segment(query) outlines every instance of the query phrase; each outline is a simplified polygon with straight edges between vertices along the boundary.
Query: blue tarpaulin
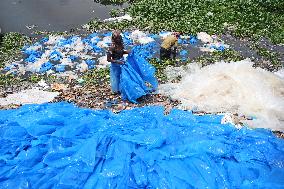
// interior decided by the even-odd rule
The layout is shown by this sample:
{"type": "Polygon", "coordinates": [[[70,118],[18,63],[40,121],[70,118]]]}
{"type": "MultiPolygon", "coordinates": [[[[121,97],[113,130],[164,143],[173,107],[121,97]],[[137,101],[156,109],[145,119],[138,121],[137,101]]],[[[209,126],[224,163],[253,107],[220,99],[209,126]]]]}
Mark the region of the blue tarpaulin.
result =
{"type": "Polygon", "coordinates": [[[123,99],[127,99],[133,103],[137,103],[137,99],[140,97],[150,93],[151,92],[156,90],[158,86],[158,82],[155,76],[155,71],[156,71],[155,67],[150,64],[143,56],[139,56],[142,54],[144,55],[143,50],[142,52],[141,47],[137,46],[138,47],[134,47],[129,55],[125,64],[121,65],[120,87],[120,91],[123,99]]]}
{"type": "Polygon", "coordinates": [[[0,188],[14,189],[19,188],[97,188],[236,188],[284,188],[284,143],[283,139],[276,138],[271,131],[264,129],[250,129],[245,127],[239,130],[228,124],[220,124],[222,116],[218,115],[208,115],[198,116],[189,111],[173,109],[168,116],[163,114],[163,107],[146,107],[123,111],[119,114],[115,114],[107,110],[94,110],[78,108],[69,103],[54,103],[39,105],[26,105],[18,109],[0,111],[0,188]]]}

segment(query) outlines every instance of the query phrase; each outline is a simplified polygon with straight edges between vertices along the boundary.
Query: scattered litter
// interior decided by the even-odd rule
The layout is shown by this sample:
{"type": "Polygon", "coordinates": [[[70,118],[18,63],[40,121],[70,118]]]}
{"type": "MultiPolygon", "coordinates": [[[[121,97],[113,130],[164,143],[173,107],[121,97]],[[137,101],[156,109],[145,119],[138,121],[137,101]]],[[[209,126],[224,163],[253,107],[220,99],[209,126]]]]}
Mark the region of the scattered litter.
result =
{"type": "Polygon", "coordinates": [[[87,64],[84,62],[83,62],[77,66],[77,69],[81,72],[86,72],[88,69],[88,64],[87,64]]]}
{"type": "Polygon", "coordinates": [[[49,87],[47,83],[46,84],[45,80],[41,79],[43,80],[41,80],[37,83],[38,87],[39,87],[43,89],[48,89],[49,87]]]}
{"type": "Polygon", "coordinates": [[[159,35],[162,39],[164,39],[168,36],[172,34],[172,32],[160,32],[159,35]]]}
{"type": "Polygon", "coordinates": [[[59,93],[57,92],[51,92],[45,91],[35,88],[32,89],[24,90],[17,93],[11,94],[4,98],[0,98],[0,105],[2,106],[6,106],[10,104],[19,104],[17,105],[26,104],[40,104],[48,102],[51,102],[55,97],[59,95],[59,93]]]}
{"type": "Polygon", "coordinates": [[[155,41],[153,38],[146,36],[148,35],[143,32],[138,30],[136,30],[132,32],[130,36],[130,37],[132,40],[141,44],[145,44],[155,41]]]}
{"type": "Polygon", "coordinates": [[[221,122],[221,124],[229,124],[227,123],[234,125],[237,129],[241,129],[242,127],[242,125],[240,121],[241,121],[238,117],[238,116],[231,113],[226,113],[222,119],[221,122]]]}
{"type": "Polygon", "coordinates": [[[205,32],[200,32],[198,33],[197,34],[197,38],[203,42],[204,43],[213,43],[213,39],[210,35],[205,32]]]}
{"type": "MultiPolygon", "coordinates": [[[[69,71],[73,71],[74,73],[83,72],[90,69],[103,68],[107,67],[109,64],[106,60],[105,56],[108,48],[111,43],[111,32],[100,33],[93,33],[85,37],[76,36],[71,36],[51,35],[47,37],[44,37],[37,42],[29,46],[24,46],[22,50],[23,58],[24,60],[6,64],[3,70],[6,74],[24,75],[28,72],[42,74],[46,73],[49,75],[69,71]]],[[[138,45],[145,49],[141,55],[145,58],[154,58],[159,56],[159,49],[160,39],[173,33],[171,32],[160,32],[158,36],[157,34],[146,33],[136,30],[132,32],[125,32],[121,33],[126,49],[133,48],[133,44],[138,45]]],[[[216,36],[212,36],[213,43],[205,44],[201,49],[205,51],[222,51],[229,47],[224,44],[225,43],[219,41],[216,36]]],[[[194,36],[187,35],[183,35],[179,42],[181,46],[194,45],[198,43],[198,39],[194,36]]],[[[180,59],[186,61],[188,57],[185,49],[181,49],[180,59]]]]}
{"type": "Polygon", "coordinates": [[[55,83],[56,84],[52,84],[51,89],[55,91],[59,91],[66,90],[67,89],[67,85],[63,84],[55,83]]]}
{"type": "Polygon", "coordinates": [[[76,80],[78,81],[77,82],[80,84],[84,83],[86,81],[84,79],[80,78],[76,80]]]}
{"type": "Polygon", "coordinates": [[[107,56],[102,56],[104,57],[101,57],[98,59],[99,65],[96,67],[101,68],[105,68],[110,65],[110,62],[107,61],[107,56]]]}
{"type": "Polygon", "coordinates": [[[109,18],[102,21],[106,22],[120,22],[125,20],[130,21],[132,20],[132,17],[130,15],[126,14],[123,16],[111,18],[109,18]]]}

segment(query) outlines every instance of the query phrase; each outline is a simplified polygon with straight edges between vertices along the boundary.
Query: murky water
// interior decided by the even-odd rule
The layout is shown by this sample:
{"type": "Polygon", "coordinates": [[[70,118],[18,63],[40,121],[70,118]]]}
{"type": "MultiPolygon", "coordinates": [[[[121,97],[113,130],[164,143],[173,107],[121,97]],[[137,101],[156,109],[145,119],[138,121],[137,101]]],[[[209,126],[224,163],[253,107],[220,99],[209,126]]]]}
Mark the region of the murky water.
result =
{"type": "Polygon", "coordinates": [[[27,34],[32,33],[26,26],[36,25],[38,27],[34,28],[39,30],[56,31],[67,31],[73,28],[78,27],[86,23],[93,18],[104,19],[110,17],[109,11],[114,8],[124,7],[128,6],[125,4],[121,6],[103,5],[105,2],[102,2],[103,4],[96,3],[100,1],[88,0],[0,0],[0,26],[2,33],[11,32],[21,32],[27,34]]]}

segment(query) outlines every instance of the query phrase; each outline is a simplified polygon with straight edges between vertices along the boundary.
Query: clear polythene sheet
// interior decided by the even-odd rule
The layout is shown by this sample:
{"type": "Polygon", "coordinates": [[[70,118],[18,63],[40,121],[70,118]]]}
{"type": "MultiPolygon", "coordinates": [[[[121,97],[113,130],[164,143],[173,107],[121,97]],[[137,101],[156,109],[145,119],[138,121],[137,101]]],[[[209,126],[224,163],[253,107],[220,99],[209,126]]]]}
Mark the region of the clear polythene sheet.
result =
{"type": "Polygon", "coordinates": [[[81,109],[67,103],[55,103],[39,105],[26,105],[18,109],[0,111],[0,188],[97,188],[235,188],[284,188],[284,141],[274,136],[271,131],[264,129],[249,129],[245,127],[239,130],[230,125],[220,125],[221,115],[205,115],[201,116],[193,115],[190,111],[172,110],[169,115],[164,115],[164,107],[146,107],[123,111],[119,114],[115,114],[107,110],[97,110],[81,109]]]}

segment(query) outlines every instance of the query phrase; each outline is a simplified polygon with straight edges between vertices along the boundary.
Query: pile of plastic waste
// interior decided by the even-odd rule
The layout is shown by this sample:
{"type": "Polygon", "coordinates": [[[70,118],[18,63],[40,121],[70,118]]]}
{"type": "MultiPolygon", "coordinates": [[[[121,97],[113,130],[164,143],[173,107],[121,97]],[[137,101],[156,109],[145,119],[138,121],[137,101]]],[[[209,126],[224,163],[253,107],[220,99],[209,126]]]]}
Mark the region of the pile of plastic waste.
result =
{"type": "MultiPolygon", "coordinates": [[[[61,36],[51,35],[40,40],[32,45],[26,46],[22,49],[23,59],[7,64],[3,71],[6,73],[10,73],[20,75],[24,75],[28,73],[45,73],[49,74],[60,73],[68,71],[71,71],[77,74],[78,73],[84,72],[90,69],[106,67],[110,64],[106,61],[106,52],[111,42],[111,32],[100,32],[98,33],[93,33],[85,37],[75,36],[61,36]]],[[[146,58],[159,57],[159,45],[164,37],[171,34],[171,32],[161,32],[158,34],[145,33],[138,30],[131,32],[123,32],[122,34],[124,43],[127,49],[131,49],[135,45],[141,45],[143,50],[140,54],[145,54],[146,58]]],[[[198,39],[196,36],[184,35],[178,42],[181,46],[181,50],[179,55],[182,60],[186,60],[189,53],[186,49],[187,45],[201,46],[203,46],[204,41],[203,38],[198,39]]],[[[224,46],[216,48],[212,46],[210,49],[223,51],[226,47],[224,46]]]]}
{"type": "Polygon", "coordinates": [[[284,79],[281,75],[281,69],[279,72],[273,73],[260,68],[253,68],[253,62],[248,59],[240,61],[227,63],[223,62],[217,62],[214,64],[200,68],[197,64],[190,64],[184,67],[174,68],[170,67],[166,69],[166,73],[170,79],[180,76],[181,78],[180,82],[176,83],[169,83],[160,85],[160,93],[167,95],[174,99],[181,101],[183,107],[190,110],[194,109],[209,112],[226,112],[237,113],[240,115],[244,115],[256,117],[257,118],[247,124],[252,127],[270,128],[275,130],[284,131],[284,79]]]}
{"type": "Polygon", "coordinates": [[[19,188],[281,188],[284,184],[284,144],[283,139],[276,138],[271,131],[264,129],[251,129],[244,127],[239,130],[229,124],[221,124],[222,115],[206,115],[200,116],[192,114],[192,112],[175,109],[165,116],[163,107],[145,107],[122,111],[118,115],[106,110],[99,110],[81,109],[67,103],[53,103],[55,104],[31,105],[24,105],[20,109],[0,111],[0,188],[14,189],[19,188]]]}

